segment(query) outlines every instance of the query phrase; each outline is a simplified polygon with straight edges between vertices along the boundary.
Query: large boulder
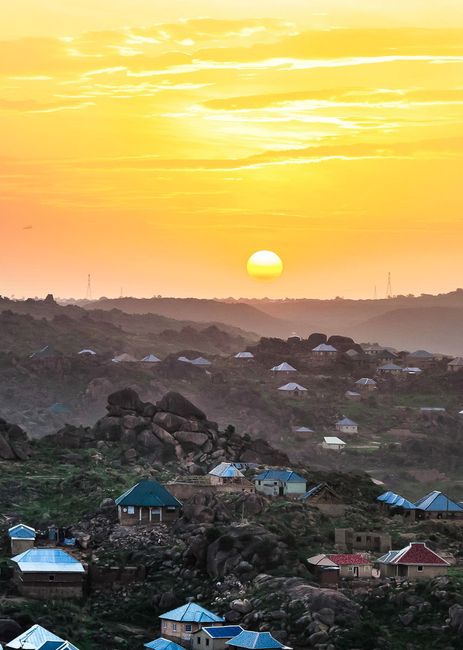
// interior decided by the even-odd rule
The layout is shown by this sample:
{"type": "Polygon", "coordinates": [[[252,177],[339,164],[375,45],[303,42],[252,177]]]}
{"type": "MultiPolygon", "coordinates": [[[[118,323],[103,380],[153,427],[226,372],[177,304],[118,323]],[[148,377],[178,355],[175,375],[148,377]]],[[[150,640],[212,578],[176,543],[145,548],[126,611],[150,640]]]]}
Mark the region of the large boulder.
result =
{"type": "Polygon", "coordinates": [[[145,408],[145,403],[141,401],[136,391],[130,388],[124,388],[126,389],[119,390],[108,396],[108,405],[112,407],[118,407],[127,411],[132,411],[141,415],[145,408]]]}
{"type": "Polygon", "coordinates": [[[11,619],[7,618],[0,618],[0,643],[7,643],[16,637],[20,635],[23,631],[20,626],[17,622],[11,619]]]}
{"type": "Polygon", "coordinates": [[[173,433],[188,426],[188,420],[178,415],[172,413],[166,412],[159,412],[155,414],[153,419],[154,423],[171,433],[173,433]]]}
{"type": "Polygon", "coordinates": [[[182,444],[191,445],[201,447],[209,440],[209,436],[205,433],[194,431],[177,431],[175,434],[175,438],[182,444]]]}
{"type": "Polygon", "coordinates": [[[156,403],[159,410],[175,414],[185,418],[188,418],[192,417],[201,420],[205,420],[207,415],[186,398],[179,393],[172,391],[164,395],[162,399],[156,403]]]}

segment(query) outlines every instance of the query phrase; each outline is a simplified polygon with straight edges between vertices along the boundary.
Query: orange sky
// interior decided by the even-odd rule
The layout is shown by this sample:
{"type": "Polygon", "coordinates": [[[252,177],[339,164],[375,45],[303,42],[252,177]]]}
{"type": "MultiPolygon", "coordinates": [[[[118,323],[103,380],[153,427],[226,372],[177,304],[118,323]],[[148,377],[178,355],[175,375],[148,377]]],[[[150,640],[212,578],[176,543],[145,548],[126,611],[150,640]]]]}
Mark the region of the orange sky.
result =
{"type": "Polygon", "coordinates": [[[16,0],[3,10],[0,28],[0,205],[2,241],[0,294],[39,297],[50,291],[61,296],[83,296],[91,272],[94,295],[138,295],[372,297],[375,283],[379,296],[385,295],[387,272],[391,271],[395,293],[445,291],[462,285],[463,185],[463,3],[459,0],[319,0],[309,1],[219,0],[114,0],[110,5],[88,0],[16,0]],[[285,273],[271,284],[247,278],[245,259],[257,249],[275,250],[284,260],[285,273]]]}

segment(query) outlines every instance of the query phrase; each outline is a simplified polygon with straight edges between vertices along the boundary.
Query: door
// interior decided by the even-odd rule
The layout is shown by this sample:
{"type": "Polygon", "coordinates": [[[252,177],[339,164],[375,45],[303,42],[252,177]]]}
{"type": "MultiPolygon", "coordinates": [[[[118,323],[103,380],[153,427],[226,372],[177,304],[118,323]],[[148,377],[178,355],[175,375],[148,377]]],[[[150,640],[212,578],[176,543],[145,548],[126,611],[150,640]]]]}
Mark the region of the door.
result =
{"type": "Polygon", "coordinates": [[[359,575],[359,568],[358,566],[354,566],[353,569],[353,573],[354,577],[358,577],[359,575]]]}

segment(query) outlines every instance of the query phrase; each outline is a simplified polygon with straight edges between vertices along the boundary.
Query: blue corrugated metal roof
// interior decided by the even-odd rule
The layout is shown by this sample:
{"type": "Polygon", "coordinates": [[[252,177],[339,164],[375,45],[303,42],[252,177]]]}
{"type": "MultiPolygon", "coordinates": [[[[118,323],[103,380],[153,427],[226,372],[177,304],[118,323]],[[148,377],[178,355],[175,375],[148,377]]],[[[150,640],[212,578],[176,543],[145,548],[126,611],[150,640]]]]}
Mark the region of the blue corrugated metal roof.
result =
{"type": "Polygon", "coordinates": [[[233,647],[264,650],[279,649],[286,647],[274,638],[269,632],[263,632],[243,631],[238,636],[225,643],[233,647]]]}
{"type": "Polygon", "coordinates": [[[411,502],[402,496],[390,491],[388,491],[377,497],[377,500],[381,501],[388,505],[393,505],[397,507],[402,507],[405,509],[415,509],[415,505],[411,502]]]}
{"type": "Polygon", "coordinates": [[[463,512],[463,508],[440,491],[432,491],[417,501],[415,505],[417,509],[428,511],[447,512],[463,512]]]}
{"type": "Polygon", "coordinates": [[[377,497],[377,500],[380,501],[384,502],[388,499],[391,494],[394,494],[390,491],[386,491],[377,497]]]}
{"type": "Polygon", "coordinates": [[[319,492],[319,490],[327,483],[321,483],[317,485],[316,485],[308,490],[306,493],[299,497],[300,500],[306,500],[313,496],[314,495],[319,492]]]}
{"type": "Polygon", "coordinates": [[[269,480],[280,481],[287,482],[306,483],[306,479],[294,472],[289,470],[274,470],[270,469],[262,472],[256,476],[254,480],[269,480]]]}
{"type": "Polygon", "coordinates": [[[346,417],[344,417],[336,423],[337,425],[344,426],[358,426],[357,423],[350,419],[346,417]]]}
{"type": "Polygon", "coordinates": [[[223,618],[195,603],[188,603],[184,605],[159,616],[159,618],[178,622],[186,622],[207,623],[224,622],[223,618]]]}
{"type": "Polygon", "coordinates": [[[243,478],[244,476],[236,466],[232,463],[222,462],[210,471],[209,474],[215,476],[226,478],[230,478],[237,477],[243,478]]]}
{"type": "Polygon", "coordinates": [[[222,639],[226,638],[230,639],[235,637],[243,631],[242,627],[238,625],[228,625],[224,626],[213,626],[203,627],[202,629],[206,634],[212,638],[217,638],[222,639]]]}
{"type": "Polygon", "coordinates": [[[8,647],[12,649],[39,650],[48,641],[58,641],[61,643],[65,642],[60,637],[39,625],[35,624],[25,632],[20,635],[8,643],[8,647]]]}
{"type": "Polygon", "coordinates": [[[40,647],[39,650],[77,650],[79,649],[68,641],[63,642],[61,641],[48,641],[40,647]]]}
{"type": "Polygon", "coordinates": [[[181,503],[162,485],[155,481],[147,480],[143,480],[136,484],[115,500],[117,505],[132,506],[143,506],[162,507],[166,506],[173,507],[181,507],[181,503]]]}
{"type": "Polygon", "coordinates": [[[150,650],[183,650],[185,649],[174,642],[161,637],[148,643],[144,644],[144,647],[150,650]]]}
{"type": "Polygon", "coordinates": [[[16,563],[23,572],[40,572],[42,571],[84,573],[84,569],[83,565],[71,555],[60,549],[54,548],[32,548],[10,559],[16,563]]]}
{"type": "Polygon", "coordinates": [[[8,536],[13,539],[20,539],[35,540],[36,536],[36,531],[32,528],[23,524],[19,524],[8,529],[8,536]]]}

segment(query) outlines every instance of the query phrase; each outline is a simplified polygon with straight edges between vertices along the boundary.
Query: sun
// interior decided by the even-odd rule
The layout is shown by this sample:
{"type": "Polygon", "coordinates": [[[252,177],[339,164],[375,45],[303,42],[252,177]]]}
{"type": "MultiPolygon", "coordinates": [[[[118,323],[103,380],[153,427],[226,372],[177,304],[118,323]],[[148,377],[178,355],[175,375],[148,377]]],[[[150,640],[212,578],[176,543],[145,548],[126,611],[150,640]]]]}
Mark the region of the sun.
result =
{"type": "Polygon", "coordinates": [[[283,263],[280,257],[274,252],[267,250],[261,250],[252,254],[247,261],[247,272],[251,277],[262,280],[272,280],[278,278],[283,273],[283,263]]]}

